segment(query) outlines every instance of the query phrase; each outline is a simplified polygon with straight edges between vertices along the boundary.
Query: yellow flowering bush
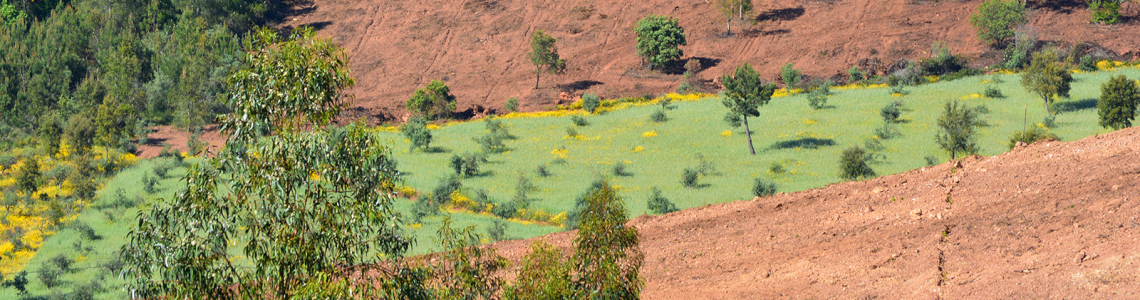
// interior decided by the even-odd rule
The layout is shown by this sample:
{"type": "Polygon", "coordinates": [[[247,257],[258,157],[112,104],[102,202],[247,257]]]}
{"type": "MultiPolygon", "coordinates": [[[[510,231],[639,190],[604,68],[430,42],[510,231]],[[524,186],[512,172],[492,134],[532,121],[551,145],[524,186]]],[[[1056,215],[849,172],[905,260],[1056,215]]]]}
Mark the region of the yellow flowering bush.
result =
{"type": "Polygon", "coordinates": [[[654,137],[658,135],[658,134],[655,130],[653,131],[643,132],[642,136],[645,137],[654,137]]]}

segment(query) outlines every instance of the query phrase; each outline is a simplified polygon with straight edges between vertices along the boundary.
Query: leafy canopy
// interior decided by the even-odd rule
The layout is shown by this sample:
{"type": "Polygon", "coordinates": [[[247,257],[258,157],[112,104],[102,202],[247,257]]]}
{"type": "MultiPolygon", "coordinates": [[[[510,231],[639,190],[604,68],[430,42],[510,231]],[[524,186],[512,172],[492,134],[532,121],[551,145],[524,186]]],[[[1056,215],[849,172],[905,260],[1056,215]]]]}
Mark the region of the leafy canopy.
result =
{"type": "Polygon", "coordinates": [[[1013,36],[1015,28],[1026,23],[1025,7],[1016,0],[1003,1],[1001,0],[988,0],[977,7],[977,12],[971,15],[969,19],[970,24],[976,29],[979,40],[992,46],[998,48],[1005,44],[1007,39],[1013,36]]]}
{"type": "Polygon", "coordinates": [[[775,84],[765,84],[750,64],[746,63],[737,68],[734,75],[726,74],[722,76],[722,83],[725,87],[723,105],[730,110],[725,120],[734,125],[736,116],[741,117],[745,126],[750,152],[755,156],[755,152],[748,126],[747,117],[759,117],[758,107],[768,103],[776,88],[775,84]]]}
{"type": "Polygon", "coordinates": [[[1027,90],[1038,95],[1044,101],[1046,113],[1049,113],[1049,106],[1054,97],[1060,97],[1069,98],[1070,84],[1073,80],[1070,69],[1060,64],[1057,53],[1053,50],[1045,50],[1034,55],[1031,63],[1022,73],[1021,85],[1027,90]]]}
{"type": "Polygon", "coordinates": [[[978,117],[975,110],[964,105],[960,105],[958,101],[953,101],[945,103],[943,113],[937,121],[940,131],[936,134],[935,139],[936,143],[942,148],[950,153],[950,159],[955,159],[958,153],[976,153],[978,149],[975,139],[975,128],[979,123],[978,117]]]}
{"type": "Polygon", "coordinates": [[[566,61],[560,58],[555,44],[557,40],[542,30],[537,30],[532,34],[531,41],[531,52],[527,55],[531,62],[536,68],[536,84],[535,89],[538,89],[538,82],[539,78],[542,73],[560,74],[564,72],[566,68],[566,61]]]}
{"type": "Polygon", "coordinates": [[[456,97],[450,93],[450,89],[444,82],[437,80],[432,80],[428,85],[423,88],[416,90],[413,96],[406,101],[406,108],[415,114],[430,119],[435,119],[448,116],[456,107],[456,97]]]}
{"type": "Polygon", "coordinates": [[[1098,104],[1098,112],[1100,120],[1099,124],[1105,128],[1112,128],[1115,130],[1132,126],[1132,121],[1134,121],[1138,106],[1140,106],[1140,89],[1136,81],[1130,80],[1123,75],[1118,75],[1113,77],[1101,86],[1101,94],[1098,104]]]}
{"type": "Polygon", "coordinates": [[[684,30],[679,24],[677,19],[670,16],[650,15],[641,19],[637,24],[635,31],[637,35],[637,54],[650,64],[651,68],[662,68],[683,56],[683,52],[678,46],[687,44],[684,30]]]}

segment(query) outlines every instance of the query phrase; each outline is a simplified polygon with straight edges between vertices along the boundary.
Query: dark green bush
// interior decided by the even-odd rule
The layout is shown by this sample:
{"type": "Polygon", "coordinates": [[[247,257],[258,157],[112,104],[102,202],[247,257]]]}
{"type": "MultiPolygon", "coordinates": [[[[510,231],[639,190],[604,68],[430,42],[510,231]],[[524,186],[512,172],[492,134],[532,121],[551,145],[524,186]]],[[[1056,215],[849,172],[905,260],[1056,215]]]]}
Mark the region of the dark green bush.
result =
{"type": "Polygon", "coordinates": [[[889,124],[883,124],[882,126],[876,127],[873,131],[874,135],[880,138],[885,140],[887,139],[891,139],[896,137],[901,136],[901,132],[900,132],[895,125],[889,124]]]}
{"type": "Polygon", "coordinates": [[[664,110],[659,109],[650,115],[650,120],[654,122],[659,123],[667,121],[668,119],[666,115],[664,110]]]}
{"type": "Polygon", "coordinates": [[[880,109],[880,115],[884,120],[884,122],[888,124],[895,123],[901,115],[903,103],[902,102],[896,101],[885,106],[880,109]]]}
{"type": "Polygon", "coordinates": [[[682,183],[684,187],[693,188],[698,187],[698,179],[699,173],[695,170],[691,168],[686,168],[683,170],[681,183],[682,183]]]}
{"type": "Polygon", "coordinates": [[[518,208],[518,203],[513,201],[509,201],[498,205],[493,206],[491,213],[501,218],[510,218],[514,217],[517,212],[518,208]]]}
{"type": "Polygon", "coordinates": [[[1033,127],[1025,131],[1014,131],[1009,137],[1007,145],[1010,149],[1015,148],[1018,142],[1029,144],[1042,140],[1059,140],[1059,138],[1056,134],[1041,128],[1033,127]]]}
{"type": "Polygon", "coordinates": [[[457,176],[469,177],[478,176],[480,175],[480,165],[487,162],[487,158],[485,154],[481,153],[466,153],[462,156],[454,155],[450,158],[450,163],[457,176]]]}
{"type": "Polygon", "coordinates": [[[650,196],[647,201],[647,207],[650,212],[654,214],[664,214],[674,212],[678,210],[676,206],[669,200],[662,195],[662,191],[657,187],[652,187],[650,196]]]}
{"type": "Polygon", "coordinates": [[[62,254],[60,254],[51,258],[48,262],[53,266],[60,271],[64,273],[70,273],[75,270],[71,269],[75,261],[62,254]]]}
{"type": "Polygon", "coordinates": [[[1121,1],[1117,0],[1092,0],[1087,2],[1089,10],[1094,11],[1090,17],[1090,23],[1110,24],[1114,24],[1120,21],[1121,15],[1120,11],[1121,7],[1121,1]]]}
{"type": "Polygon", "coordinates": [[[1014,35],[1013,29],[1027,22],[1025,8],[1020,2],[1013,0],[1006,1],[998,0],[988,0],[977,7],[977,12],[971,15],[968,22],[976,29],[979,40],[992,46],[999,49],[1005,42],[1005,40],[1014,35]]]}
{"type": "Polygon", "coordinates": [[[765,180],[761,178],[754,178],[753,194],[757,197],[764,197],[773,195],[777,192],[777,188],[776,183],[765,180]]]}
{"type": "Polygon", "coordinates": [[[156,191],[156,187],[158,182],[158,178],[150,176],[150,174],[145,174],[141,180],[143,187],[144,191],[149,194],[154,194],[156,191]]]}
{"type": "Polygon", "coordinates": [[[826,81],[810,89],[807,95],[809,102],[810,107],[816,110],[826,108],[827,104],[827,100],[830,94],[830,87],[832,83],[830,81],[826,81]]]}
{"type": "Polygon", "coordinates": [[[5,154],[0,154],[0,167],[2,167],[6,169],[17,163],[18,159],[14,156],[10,154],[4,153],[5,154]]]}
{"type": "Polygon", "coordinates": [[[613,168],[613,172],[612,172],[614,176],[624,177],[628,177],[634,175],[628,171],[624,162],[619,162],[615,164],[613,168]]]}
{"type": "Polygon", "coordinates": [[[161,179],[165,178],[171,166],[164,160],[156,160],[153,169],[154,173],[161,179]]]}
{"type": "Polygon", "coordinates": [[[571,127],[567,127],[566,130],[567,137],[571,138],[575,138],[580,136],[580,135],[575,128],[571,127]]]}
{"type": "Polygon", "coordinates": [[[407,122],[398,128],[411,143],[409,150],[410,151],[417,149],[426,149],[432,141],[433,137],[429,129],[426,128],[427,120],[422,116],[417,115],[411,117],[407,122]]]}
{"type": "Polygon", "coordinates": [[[1101,85],[1101,95],[1097,102],[1099,125],[1105,128],[1112,128],[1115,130],[1132,126],[1132,122],[1135,118],[1138,106],[1140,108],[1140,88],[1135,81],[1130,80],[1123,75],[1117,75],[1101,85]]]}
{"type": "Polygon", "coordinates": [[[43,177],[45,180],[49,180],[53,182],[60,183],[67,179],[74,171],[75,173],[75,168],[69,165],[65,164],[58,164],[44,173],[43,172],[43,177]]]}
{"type": "Polygon", "coordinates": [[[955,55],[951,53],[948,47],[941,43],[935,43],[932,47],[932,53],[935,53],[934,57],[924,58],[919,61],[919,66],[923,74],[928,75],[938,75],[940,76],[949,74],[952,76],[947,76],[949,80],[956,79],[975,72],[963,71],[968,69],[966,57],[959,55],[955,55]]]}
{"type": "Polygon", "coordinates": [[[583,117],[579,116],[572,116],[571,119],[572,123],[576,126],[588,126],[589,124],[587,120],[583,117]]]}
{"type": "Polygon", "coordinates": [[[536,174],[540,177],[549,177],[551,174],[547,168],[545,164],[540,164],[536,169],[536,174]]]}
{"type": "Polygon", "coordinates": [[[518,98],[516,97],[513,97],[509,98],[504,106],[504,110],[508,111],[509,112],[517,112],[519,108],[518,98]]]}
{"type": "Polygon", "coordinates": [[[491,226],[487,228],[487,232],[489,237],[492,241],[501,241],[506,239],[506,232],[507,224],[501,220],[497,219],[492,222],[491,226]]]}
{"type": "Polygon", "coordinates": [[[859,70],[858,66],[852,66],[851,68],[847,70],[849,77],[848,82],[850,83],[854,83],[865,80],[866,79],[865,74],[859,70]]]}
{"type": "Polygon", "coordinates": [[[1086,72],[1090,72],[1099,71],[1096,65],[1098,61],[1090,55],[1084,55],[1079,62],[1079,69],[1086,72]]]}
{"type": "Polygon", "coordinates": [[[46,287],[50,289],[57,287],[61,284],[59,277],[62,272],[58,269],[49,266],[45,266],[40,268],[38,275],[40,282],[46,287]]]}
{"type": "Polygon", "coordinates": [[[76,224],[69,226],[74,230],[85,240],[90,241],[99,240],[103,238],[96,234],[93,228],[86,223],[82,222],[77,222],[76,224]]]}
{"type": "Polygon", "coordinates": [[[780,175],[786,173],[787,171],[783,165],[783,164],[776,162],[774,162],[769,165],[769,172],[774,175],[780,175]]]}
{"type": "Polygon", "coordinates": [[[15,187],[30,194],[37,190],[41,178],[41,174],[39,170],[39,162],[33,157],[26,157],[23,161],[19,169],[16,173],[16,183],[15,187]]]}
{"type": "Polygon", "coordinates": [[[591,114],[595,113],[597,108],[600,104],[600,98],[596,95],[591,93],[587,93],[582,96],[581,102],[583,109],[587,112],[591,114]]]}
{"type": "Polygon", "coordinates": [[[789,63],[781,67],[780,72],[780,77],[785,84],[785,87],[790,90],[800,82],[801,78],[801,71],[794,68],[793,63],[789,63]]]}
{"type": "Polygon", "coordinates": [[[1004,95],[1001,90],[993,86],[987,86],[984,91],[984,96],[990,98],[1004,98],[1004,95]]]}
{"type": "Polygon", "coordinates": [[[854,146],[843,151],[839,160],[840,170],[839,176],[846,180],[853,180],[874,177],[875,173],[867,163],[865,160],[866,156],[866,152],[861,148],[857,146],[854,146]]]}

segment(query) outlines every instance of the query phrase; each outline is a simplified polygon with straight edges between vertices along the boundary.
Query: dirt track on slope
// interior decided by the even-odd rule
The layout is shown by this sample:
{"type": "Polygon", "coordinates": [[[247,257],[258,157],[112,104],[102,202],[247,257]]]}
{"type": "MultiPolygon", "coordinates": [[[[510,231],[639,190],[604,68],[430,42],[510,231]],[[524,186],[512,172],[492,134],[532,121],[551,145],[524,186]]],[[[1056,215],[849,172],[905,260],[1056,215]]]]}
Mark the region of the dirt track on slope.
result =
{"type": "MultiPolygon", "coordinates": [[[[1040,142],[996,156],[967,158],[958,165],[949,163],[860,182],[838,183],[819,189],[691,209],[660,216],[642,216],[629,222],[641,230],[641,248],[647,255],[641,272],[647,283],[642,296],[647,299],[774,299],[778,298],[905,299],[1017,299],[1040,298],[1087,299],[1135,299],[1140,297],[1140,157],[1140,127],[1070,142],[1040,142]]],[[[498,242],[499,253],[517,262],[533,240],[498,242]]],[[[572,231],[539,237],[568,248],[572,231]]]]}
{"type": "MultiPolygon", "coordinates": [[[[474,109],[468,114],[479,114],[479,107],[500,108],[509,97],[519,97],[522,110],[535,110],[555,106],[562,91],[567,92],[566,102],[587,91],[607,97],[636,96],[673,91],[681,76],[643,69],[634,50],[635,38],[632,29],[639,18],[649,14],[675,15],[687,32],[689,46],[682,46],[686,58],[699,58],[706,68],[697,76],[708,81],[747,61],[772,80],[781,65],[792,61],[808,75],[820,77],[841,74],[864,59],[878,59],[881,69],[901,58],[914,59],[928,56],[932,42],[945,41],[954,52],[967,55],[975,66],[994,64],[1001,54],[979,43],[967,18],[982,1],[854,0],[756,1],[756,25],[733,24],[734,35],[724,36],[724,23],[707,0],[592,1],[518,0],[435,0],[413,1],[377,0],[350,1],[340,0],[299,0],[279,27],[314,26],[320,35],[332,38],[351,53],[351,67],[357,79],[355,109],[345,113],[349,119],[368,118],[372,123],[402,120],[404,102],[416,89],[435,79],[445,80],[459,98],[459,110],[474,109]],[[544,77],[538,90],[534,89],[534,68],[524,55],[529,51],[529,35],[543,29],[558,39],[560,54],[569,61],[566,75],[544,77]]],[[[1031,1],[1030,24],[1043,40],[1069,44],[1088,42],[1099,44],[1111,54],[1131,56],[1140,53],[1140,4],[1125,3],[1125,25],[1091,25],[1083,1],[1064,0],[1045,6],[1031,1]]]]}

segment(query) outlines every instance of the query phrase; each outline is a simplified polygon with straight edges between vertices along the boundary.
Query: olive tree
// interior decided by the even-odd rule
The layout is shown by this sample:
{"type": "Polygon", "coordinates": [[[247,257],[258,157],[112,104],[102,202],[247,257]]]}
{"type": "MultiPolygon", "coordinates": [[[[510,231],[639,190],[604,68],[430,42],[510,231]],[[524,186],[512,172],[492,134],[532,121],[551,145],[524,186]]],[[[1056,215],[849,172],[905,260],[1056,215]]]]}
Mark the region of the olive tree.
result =
{"type": "Polygon", "coordinates": [[[1026,14],[1024,5],[1015,0],[1004,1],[1000,0],[988,0],[977,7],[977,12],[971,15],[968,22],[976,29],[979,40],[996,48],[1002,46],[1009,38],[1014,36],[1014,29],[1027,22],[1026,14]]]}
{"type": "Polygon", "coordinates": [[[532,51],[528,54],[528,58],[536,68],[536,80],[535,89],[539,88],[539,81],[542,73],[560,74],[564,72],[566,68],[566,63],[564,59],[561,59],[555,46],[557,40],[542,30],[537,30],[532,34],[531,41],[531,45],[532,51]]]}
{"type": "Polygon", "coordinates": [[[730,110],[730,114],[738,115],[742,117],[748,142],[750,153],[755,156],[755,152],[747,119],[750,116],[755,117],[759,116],[758,108],[768,103],[776,88],[774,84],[764,83],[750,64],[746,63],[736,69],[735,74],[726,74],[722,76],[722,82],[725,88],[725,98],[722,103],[730,110]]]}
{"type": "MultiPolygon", "coordinates": [[[[340,128],[326,126],[347,104],[349,97],[341,92],[354,84],[349,73],[347,52],[329,40],[314,37],[311,29],[302,27],[285,39],[266,27],[252,33],[246,44],[245,65],[229,76],[226,103],[232,112],[219,117],[221,130],[228,135],[225,151],[189,168],[185,177],[185,190],[172,198],[159,200],[153,207],[141,213],[122,250],[128,291],[133,298],[232,299],[290,298],[299,290],[308,290],[325,279],[370,272],[377,264],[399,259],[409,249],[391,196],[398,173],[387,149],[359,123],[340,128]],[[268,128],[276,134],[261,139],[255,134],[258,128],[268,128]],[[250,267],[239,266],[233,254],[240,252],[250,267]]],[[[392,284],[352,281],[358,298],[377,298],[371,287],[387,288],[392,284]]],[[[394,273],[404,269],[387,268],[394,273]]]]}
{"type": "Polygon", "coordinates": [[[411,112],[420,116],[431,119],[435,119],[448,116],[451,112],[455,110],[457,100],[455,96],[450,93],[450,89],[444,82],[437,80],[433,80],[423,88],[416,90],[413,96],[406,101],[406,108],[411,112]]]}
{"type": "Polygon", "coordinates": [[[1112,128],[1115,130],[1131,126],[1137,112],[1137,108],[1140,103],[1140,89],[1135,81],[1130,80],[1123,75],[1118,75],[1113,77],[1101,86],[1102,93],[1098,102],[1098,112],[1100,120],[1099,124],[1105,128],[1112,128]]]}
{"type": "Polygon", "coordinates": [[[649,63],[651,68],[661,68],[683,56],[683,51],[678,46],[687,44],[684,30],[679,24],[677,19],[671,16],[649,15],[638,21],[635,31],[637,38],[636,47],[639,56],[649,63]]]}

